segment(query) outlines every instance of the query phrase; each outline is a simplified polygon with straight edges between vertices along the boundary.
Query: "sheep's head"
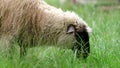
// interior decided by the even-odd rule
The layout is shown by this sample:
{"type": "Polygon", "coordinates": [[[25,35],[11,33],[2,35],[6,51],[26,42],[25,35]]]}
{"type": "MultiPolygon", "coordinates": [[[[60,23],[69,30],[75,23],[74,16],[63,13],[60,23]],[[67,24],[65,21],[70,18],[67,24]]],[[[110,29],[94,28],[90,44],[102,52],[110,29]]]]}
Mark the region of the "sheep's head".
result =
{"type": "Polygon", "coordinates": [[[82,58],[85,58],[89,55],[90,51],[89,37],[89,32],[91,32],[91,30],[84,20],[80,19],[77,20],[77,21],[72,24],[69,24],[67,27],[67,34],[73,34],[76,40],[76,42],[74,42],[72,50],[73,49],[74,50],[77,56],[77,57],[82,56],[84,57],[82,58]]]}

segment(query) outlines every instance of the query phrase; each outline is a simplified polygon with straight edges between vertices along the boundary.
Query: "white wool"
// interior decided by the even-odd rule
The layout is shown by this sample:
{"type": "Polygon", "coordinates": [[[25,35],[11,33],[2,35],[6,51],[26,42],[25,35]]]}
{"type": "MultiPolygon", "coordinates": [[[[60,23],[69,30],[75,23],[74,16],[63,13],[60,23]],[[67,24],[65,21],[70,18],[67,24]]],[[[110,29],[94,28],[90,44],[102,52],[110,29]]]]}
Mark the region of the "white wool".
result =
{"type": "MultiPolygon", "coordinates": [[[[11,39],[13,41],[17,38],[19,38],[24,42],[22,43],[31,42],[30,40],[34,41],[33,42],[32,44],[38,43],[42,43],[44,41],[43,43],[48,43],[46,42],[55,43],[56,43],[67,42],[65,41],[70,39],[70,38],[74,40],[73,37],[74,39],[73,35],[70,35],[66,34],[67,28],[70,24],[72,24],[76,26],[76,28],[77,28],[81,27],[86,29],[88,31],[86,32],[91,32],[91,29],[84,20],[75,13],[70,11],[67,11],[65,12],[59,8],[59,9],[55,7],[51,6],[42,0],[10,0],[8,1],[4,0],[0,0],[0,37],[3,44],[7,43],[8,40],[10,43],[11,39]],[[2,41],[2,39],[6,40],[6,36],[8,39],[6,41],[2,41]]],[[[6,46],[8,45],[4,45],[2,46],[6,46]]],[[[12,44],[11,42],[10,44],[12,44]]]]}

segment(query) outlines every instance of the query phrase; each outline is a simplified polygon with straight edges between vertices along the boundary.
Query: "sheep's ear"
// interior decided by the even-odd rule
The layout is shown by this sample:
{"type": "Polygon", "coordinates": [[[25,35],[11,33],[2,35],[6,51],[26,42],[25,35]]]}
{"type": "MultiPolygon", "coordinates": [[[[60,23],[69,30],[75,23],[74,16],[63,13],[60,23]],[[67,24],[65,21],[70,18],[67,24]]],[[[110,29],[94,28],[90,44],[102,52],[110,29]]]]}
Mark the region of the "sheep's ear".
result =
{"type": "Polygon", "coordinates": [[[73,25],[69,25],[67,28],[67,34],[74,33],[75,31],[75,26],[73,25]]]}

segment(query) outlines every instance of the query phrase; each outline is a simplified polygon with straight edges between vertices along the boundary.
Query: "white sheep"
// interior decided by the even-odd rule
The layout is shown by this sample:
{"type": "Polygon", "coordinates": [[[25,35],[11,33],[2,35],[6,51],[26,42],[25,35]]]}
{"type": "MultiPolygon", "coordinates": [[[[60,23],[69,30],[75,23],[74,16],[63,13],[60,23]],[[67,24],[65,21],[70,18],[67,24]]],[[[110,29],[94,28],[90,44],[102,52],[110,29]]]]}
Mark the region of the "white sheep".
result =
{"type": "Polygon", "coordinates": [[[0,0],[0,37],[2,52],[7,51],[12,49],[14,42],[18,42],[18,43],[20,47],[20,53],[22,57],[25,53],[27,48],[30,47],[36,46],[40,46],[44,44],[52,44],[57,45],[58,43],[60,47],[61,46],[64,44],[63,48],[64,47],[68,47],[67,48],[71,47],[74,50],[78,50],[77,54],[81,54],[82,48],[83,50],[83,56],[85,59],[88,55],[89,51],[89,38],[88,33],[91,32],[91,29],[83,19],[73,12],[67,11],[65,12],[61,10],[49,5],[45,2],[42,0],[0,0]],[[68,43],[70,43],[70,45],[65,45],[68,43]]]}

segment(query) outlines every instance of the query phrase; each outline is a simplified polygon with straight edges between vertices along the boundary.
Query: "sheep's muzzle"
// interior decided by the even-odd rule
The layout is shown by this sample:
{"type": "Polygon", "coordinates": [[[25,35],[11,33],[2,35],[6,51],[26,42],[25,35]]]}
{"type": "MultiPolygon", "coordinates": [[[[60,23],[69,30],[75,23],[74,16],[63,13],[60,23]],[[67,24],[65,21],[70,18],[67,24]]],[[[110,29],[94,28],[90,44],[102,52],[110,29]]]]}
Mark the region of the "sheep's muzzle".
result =
{"type": "Polygon", "coordinates": [[[76,54],[77,58],[78,57],[82,56],[83,58],[87,58],[90,52],[89,36],[88,33],[84,28],[83,31],[77,31],[75,32],[75,36],[76,42],[74,42],[73,46],[72,50],[73,49],[76,54]]]}

